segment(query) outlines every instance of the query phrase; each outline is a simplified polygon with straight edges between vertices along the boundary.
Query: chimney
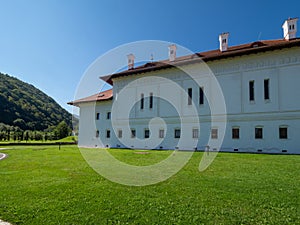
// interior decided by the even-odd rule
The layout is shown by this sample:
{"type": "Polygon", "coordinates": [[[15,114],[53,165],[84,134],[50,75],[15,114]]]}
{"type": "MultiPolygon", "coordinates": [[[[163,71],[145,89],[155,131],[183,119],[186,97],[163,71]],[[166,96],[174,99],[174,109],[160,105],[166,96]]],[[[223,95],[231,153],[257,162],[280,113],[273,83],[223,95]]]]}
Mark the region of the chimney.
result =
{"type": "Polygon", "coordinates": [[[223,33],[219,35],[219,43],[220,45],[219,50],[222,52],[227,51],[228,47],[228,41],[229,33],[227,32],[225,33],[223,33]]]}
{"type": "Polygon", "coordinates": [[[290,18],[286,20],[282,26],[283,30],[284,39],[287,40],[293,39],[296,38],[297,26],[297,24],[298,18],[290,18]]]}
{"type": "Polygon", "coordinates": [[[133,69],[134,69],[134,62],[135,56],[133,54],[129,54],[128,56],[127,54],[128,62],[128,70],[133,69]]]}
{"type": "Polygon", "coordinates": [[[173,44],[168,47],[169,49],[169,61],[174,61],[176,58],[176,50],[177,48],[175,44],[173,44]]]}

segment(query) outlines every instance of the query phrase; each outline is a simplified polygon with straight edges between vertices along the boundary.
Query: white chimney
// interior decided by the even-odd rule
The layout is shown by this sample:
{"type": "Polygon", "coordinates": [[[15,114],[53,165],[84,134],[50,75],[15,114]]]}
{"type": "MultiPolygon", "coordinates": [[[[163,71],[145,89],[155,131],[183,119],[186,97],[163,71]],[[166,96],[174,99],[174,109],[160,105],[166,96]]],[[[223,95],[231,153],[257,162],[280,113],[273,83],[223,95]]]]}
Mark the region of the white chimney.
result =
{"type": "Polygon", "coordinates": [[[133,54],[129,54],[128,56],[127,54],[128,62],[128,70],[133,69],[134,69],[134,62],[135,56],[133,54]]]}
{"type": "Polygon", "coordinates": [[[173,44],[168,47],[169,49],[169,61],[174,61],[176,58],[176,50],[177,48],[175,44],[173,44]]]}
{"type": "Polygon", "coordinates": [[[290,18],[286,20],[282,26],[283,30],[284,38],[286,40],[288,40],[296,38],[297,26],[297,24],[298,18],[290,18]]]}
{"type": "Polygon", "coordinates": [[[227,32],[225,33],[223,33],[219,35],[219,42],[220,46],[219,48],[221,52],[226,51],[227,51],[228,47],[228,41],[229,33],[227,32]]]}

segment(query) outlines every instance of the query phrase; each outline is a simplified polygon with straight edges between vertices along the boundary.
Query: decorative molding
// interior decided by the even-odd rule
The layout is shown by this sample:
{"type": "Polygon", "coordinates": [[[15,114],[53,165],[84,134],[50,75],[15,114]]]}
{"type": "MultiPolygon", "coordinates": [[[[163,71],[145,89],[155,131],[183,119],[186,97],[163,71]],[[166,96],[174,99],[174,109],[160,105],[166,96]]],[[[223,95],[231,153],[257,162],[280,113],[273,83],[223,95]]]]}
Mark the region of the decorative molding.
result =
{"type": "Polygon", "coordinates": [[[299,54],[291,54],[288,56],[282,56],[274,58],[275,57],[259,57],[259,59],[255,59],[245,60],[245,62],[235,63],[229,62],[225,65],[217,65],[221,63],[219,62],[215,62],[210,65],[211,70],[216,74],[221,74],[232,73],[243,72],[251,70],[264,69],[268,69],[276,67],[294,65],[300,64],[300,58],[299,54]]]}

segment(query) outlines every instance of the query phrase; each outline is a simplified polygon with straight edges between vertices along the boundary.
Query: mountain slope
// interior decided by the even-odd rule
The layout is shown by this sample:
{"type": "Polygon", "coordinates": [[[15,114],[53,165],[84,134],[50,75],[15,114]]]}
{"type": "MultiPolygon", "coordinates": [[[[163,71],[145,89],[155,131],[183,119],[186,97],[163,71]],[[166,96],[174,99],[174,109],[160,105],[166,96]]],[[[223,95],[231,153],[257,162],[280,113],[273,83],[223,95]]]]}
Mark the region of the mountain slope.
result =
{"type": "Polygon", "coordinates": [[[0,73],[0,122],[10,125],[17,126],[24,130],[28,129],[31,130],[43,130],[51,126],[55,126],[63,120],[71,127],[72,119],[72,115],[65,110],[50,97],[32,85],[23,82],[18,79],[5,74],[0,73]]]}

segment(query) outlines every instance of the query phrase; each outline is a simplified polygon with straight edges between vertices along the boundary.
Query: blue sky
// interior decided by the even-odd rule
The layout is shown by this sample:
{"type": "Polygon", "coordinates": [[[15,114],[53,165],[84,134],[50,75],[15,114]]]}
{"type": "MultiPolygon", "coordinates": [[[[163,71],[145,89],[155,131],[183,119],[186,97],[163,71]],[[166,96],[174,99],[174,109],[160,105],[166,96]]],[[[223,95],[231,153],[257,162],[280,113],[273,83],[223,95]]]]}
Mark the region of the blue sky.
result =
{"type": "Polygon", "coordinates": [[[0,71],[16,77],[37,87],[55,99],[60,105],[71,112],[73,107],[67,106],[67,102],[73,100],[76,88],[84,73],[91,63],[106,52],[120,45],[136,41],[147,40],[163,40],[181,45],[195,52],[199,52],[218,48],[218,35],[223,32],[230,32],[229,45],[236,45],[259,40],[282,38],[282,23],[289,17],[300,17],[300,0],[291,0],[286,2],[280,1],[239,1],[235,0],[221,1],[212,0],[208,1],[195,0],[175,1],[154,0],[150,1],[132,0],[125,1],[119,0],[96,1],[90,0],[18,0],[5,1],[0,0],[0,71]]]}

